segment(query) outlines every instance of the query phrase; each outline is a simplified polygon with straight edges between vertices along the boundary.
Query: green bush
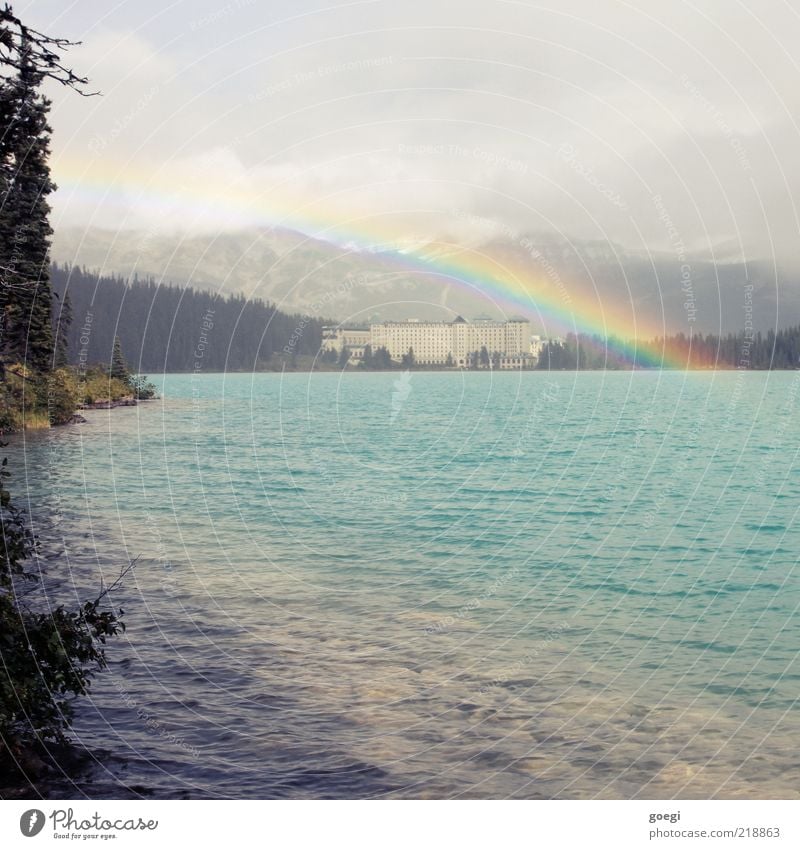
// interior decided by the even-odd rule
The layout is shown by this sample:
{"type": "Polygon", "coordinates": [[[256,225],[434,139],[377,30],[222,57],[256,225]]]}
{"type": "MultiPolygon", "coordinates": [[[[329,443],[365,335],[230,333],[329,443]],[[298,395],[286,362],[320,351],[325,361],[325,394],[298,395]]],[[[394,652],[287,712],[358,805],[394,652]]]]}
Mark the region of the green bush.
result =
{"type": "Polygon", "coordinates": [[[5,458],[0,473],[0,526],[3,544],[0,550],[0,759],[7,766],[15,762],[35,745],[47,741],[66,742],[65,732],[71,723],[74,697],[87,693],[94,673],[106,665],[104,646],[107,638],[123,631],[122,610],[101,609],[102,599],[117,585],[125,573],[107,591],[75,610],[50,604],[43,609],[34,610],[27,607],[25,585],[40,580],[25,565],[35,551],[37,543],[27,526],[24,515],[12,505],[9,494],[3,487],[2,479],[8,476],[5,458]]]}
{"type": "Polygon", "coordinates": [[[60,368],[53,372],[48,377],[47,407],[50,424],[59,425],[69,422],[76,410],[81,399],[81,388],[74,372],[66,368],[60,368]]]}
{"type": "Polygon", "coordinates": [[[87,372],[82,384],[81,390],[82,402],[88,404],[111,402],[133,397],[133,390],[129,384],[118,379],[109,376],[104,370],[94,369],[87,372]]]}
{"type": "Polygon", "coordinates": [[[142,375],[136,375],[129,378],[129,383],[135,399],[140,400],[148,400],[156,397],[157,388],[154,384],[148,381],[146,376],[142,375]]]}
{"type": "Polygon", "coordinates": [[[46,394],[41,378],[20,363],[6,366],[3,379],[0,383],[0,433],[50,426],[46,408],[42,403],[42,396],[46,394]]]}

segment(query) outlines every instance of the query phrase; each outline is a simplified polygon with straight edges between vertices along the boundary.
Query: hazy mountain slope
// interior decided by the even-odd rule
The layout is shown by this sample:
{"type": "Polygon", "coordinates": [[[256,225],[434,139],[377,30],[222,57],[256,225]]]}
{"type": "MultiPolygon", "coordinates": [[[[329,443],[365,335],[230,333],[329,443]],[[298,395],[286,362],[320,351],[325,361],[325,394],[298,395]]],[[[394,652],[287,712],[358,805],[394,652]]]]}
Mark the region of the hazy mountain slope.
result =
{"type": "Polygon", "coordinates": [[[62,229],[54,235],[52,259],[128,276],[137,274],[193,287],[248,294],[273,301],[282,309],[330,316],[353,322],[379,319],[440,318],[521,312],[531,316],[535,330],[557,335],[565,330],[574,311],[580,330],[633,327],[640,333],[663,327],[669,332],[735,332],[743,329],[751,307],[755,329],[800,324],[800,283],[786,274],[776,281],[776,273],[764,264],[714,264],[706,259],[687,258],[683,263],[669,253],[650,257],[631,253],[608,243],[571,242],[546,234],[494,239],[459,255],[458,249],[439,264],[417,258],[443,255],[448,249],[441,244],[423,246],[407,257],[397,253],[348,249],[286,229],[254,229],[230,233],[184,237],[133,231],[122,233],[99,229],[62,229]],[[485,255],[520,279],[535,279],[540,298],[528,307],[529,300],[503,297],[503,289],[491,284],[486,274],[465,282],[446,272],[450,264],[464,261],[471,268],[470,251],[485,255]]]}

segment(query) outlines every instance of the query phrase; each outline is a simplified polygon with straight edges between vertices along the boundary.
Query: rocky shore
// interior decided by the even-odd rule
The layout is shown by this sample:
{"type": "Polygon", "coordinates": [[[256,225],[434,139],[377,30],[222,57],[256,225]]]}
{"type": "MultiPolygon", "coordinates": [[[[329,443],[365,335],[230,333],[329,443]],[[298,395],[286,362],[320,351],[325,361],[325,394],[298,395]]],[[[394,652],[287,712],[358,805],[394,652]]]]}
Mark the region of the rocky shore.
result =
{"type": "Polygon", "coordinates": [[[78,410],[109,409],[122,406],[137,406],[138,402],[136,399],[130,396],[111,401],[102,401],[91,403],[86,403],[79,405],[78,410]]]}
{"type": "MultiPolygon", "coordinates": [[[[111,401],[102,401],[90,403],[83,403],[78,406],[78,410],[92,410],[109,409],[119,407],[129,407],[138,405],[139,401],[131,396],[111,401]]],[[[78,412],[75,412],[65,424],[82,424],[87,422],[87,419],[78,412]]]]}

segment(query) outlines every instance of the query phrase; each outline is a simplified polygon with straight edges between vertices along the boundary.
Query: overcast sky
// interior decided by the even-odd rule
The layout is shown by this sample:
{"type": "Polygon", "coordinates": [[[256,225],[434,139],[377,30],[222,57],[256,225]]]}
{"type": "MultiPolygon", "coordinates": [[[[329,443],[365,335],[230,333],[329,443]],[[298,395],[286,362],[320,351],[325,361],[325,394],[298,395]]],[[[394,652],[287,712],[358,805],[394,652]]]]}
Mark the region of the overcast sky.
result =
{"type": "Polygon", "coordinates": [[[728,259],[772,256],[789,263],[798,251],[798,214],[792,195],[800,177],[800,63],[800,13],[787,2],[767,0],[752,8],[735,0],[706,0],[700,3],[592,0],[560,0],[556,3],[432,0],[325,3],[302,0],[228,0],[168,3],[163,0],[38,0],[14,3],[17,13],[45,32],[84,41],[68,58],[104,95],[90,100],[53,89],[53,170],[60,188],[54,202],[56,226],[168,227],[211,230],[261,224],[314,222],[319,232],[382,232],[401,240],[421,233],[470,241],[506,228],[521,232],[551,230],[574,237],[617,241],[630,248],[672,249],[681,241],[687,250],[728,259]]]}

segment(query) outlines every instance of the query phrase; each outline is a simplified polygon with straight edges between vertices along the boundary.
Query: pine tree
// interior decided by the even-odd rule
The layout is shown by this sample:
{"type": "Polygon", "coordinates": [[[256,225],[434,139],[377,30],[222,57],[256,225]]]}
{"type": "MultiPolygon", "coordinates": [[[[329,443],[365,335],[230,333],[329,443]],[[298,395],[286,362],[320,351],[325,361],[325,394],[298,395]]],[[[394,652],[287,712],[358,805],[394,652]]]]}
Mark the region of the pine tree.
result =
{"type": "Polygon", "coordinates": [[[130,383],[130,373],[122,352],[121,344],[118,336],[115,336],[110,371],[110,377],[120,380],[126,383],[130,383]]]}
{"type": "Polygon", "coordinates": [[[50,209],[47,197],[55,189],[48,166],[50,128],[46,119],[51,102],[37,92],[44,75],[28,57],[29,51],[23,42],[21,67],[15,79],[3,80],[0,113],[5,123],[0,129],[4,139],[0,169],[0,216],[2,284],[3,334],[0,355],[5,362],[19,361],[39,373],[47,372],[53,366],[52,299],[49,278],[49,251],[52,232],[48,221],[50,209]]]}
{"type": "Polygon", "coordinates": [[[68,365],[69,359],[69,334],[73,319],[73,315],[70,295],[68,290],[66,290],[60,300],[60,308],[54,317],[55,321],[54,333],[55,341],[55,366],[59,368],[68,365]]]}

